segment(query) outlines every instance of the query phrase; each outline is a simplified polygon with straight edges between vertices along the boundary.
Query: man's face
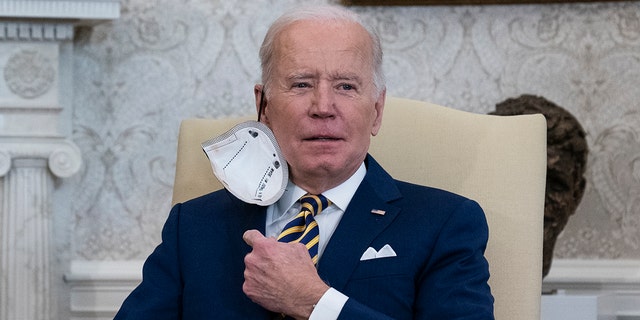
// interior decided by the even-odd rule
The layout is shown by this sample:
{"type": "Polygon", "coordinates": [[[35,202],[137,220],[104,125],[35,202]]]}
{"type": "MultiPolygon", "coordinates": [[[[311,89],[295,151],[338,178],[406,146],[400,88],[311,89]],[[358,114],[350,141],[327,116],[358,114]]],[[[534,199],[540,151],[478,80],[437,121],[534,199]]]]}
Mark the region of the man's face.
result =
{"type": "MultiPolygon", "coordinates": [[[[267,84],[268,100],[262,119],[272,130],[289,164],[292,181],[311,192],[321,192],[342,182],[355,172],[365,157],[368,150],[371,135],[376,135],[380,126],[384,102],[384,91],[377,95],[374,84],[371,51],[371,42],[365,30],[360,25],[349,23],[329,23],[302,21],[288,26],[275,41],[273,74],[267,84]]],[[[255,90],[257,101],[259,91],[255,90]]]]}

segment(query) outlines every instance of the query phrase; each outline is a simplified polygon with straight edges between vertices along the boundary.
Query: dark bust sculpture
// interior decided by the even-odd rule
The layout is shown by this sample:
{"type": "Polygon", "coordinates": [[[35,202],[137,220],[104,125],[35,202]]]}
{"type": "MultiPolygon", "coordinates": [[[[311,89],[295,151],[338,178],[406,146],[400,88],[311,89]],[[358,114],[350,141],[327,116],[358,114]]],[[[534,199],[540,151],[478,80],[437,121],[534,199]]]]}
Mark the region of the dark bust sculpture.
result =
{"type": "Polygon", "coordinates": [[[489,113],[495,115],[515,115],[540,113],[544,115],[547,121],[547,166],[544,219],[543,268],[542,272],[544,277],[548,274],[553,256],[554,247],[558,236],[566,225],[570,216],[573,215],[580,202],[584,192],[586,181],[584,177],[588,152],[588,148],[585,136],[585,132],[574,116],[564,109],[542,97],[530,95],[523,95],[516,98],[511,98],[497,104],[496,111],[489,113]]]}

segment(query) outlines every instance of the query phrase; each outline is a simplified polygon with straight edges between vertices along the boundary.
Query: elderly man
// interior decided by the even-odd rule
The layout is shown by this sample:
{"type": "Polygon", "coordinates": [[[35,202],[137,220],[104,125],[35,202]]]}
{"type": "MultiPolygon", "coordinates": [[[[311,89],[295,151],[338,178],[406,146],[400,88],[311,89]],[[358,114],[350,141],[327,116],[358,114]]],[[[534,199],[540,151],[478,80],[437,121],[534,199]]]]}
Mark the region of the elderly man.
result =
{"type": "Polygon", "coordinates": [[[381,69],[382,53],[378,37],[363,25],[355,14],[337,7],[313,7],[289,12],[273,23],[266,36],[260,52],[263,74],[262,85],[255,85],[256,105],[261,121],[271,129],[289,167],[289,183],[278,201],[266,207],[242,202],[226,189],[174,206],[163,231],[163,241],[145,262],[143,281],[125,301],[116,319],[271,319],[281,317],[320,319],[493,319],[493,301],[488,284],[488,264],[483,255],[488,236],[484,214],[476,202],[448,192],[394,180],[367,154],[371,137],[376,135],[381,125],[386,91],[381,69]],[[290,228],[291,220],[303,220],[303,226],[290,228]],[[288,242],[287,237],[298,231],[304,234],[288,242]],[[308,242],[302,238],[317,232],[308,242]],[[312,198],[311,205],[300,199],[312,198]]]}

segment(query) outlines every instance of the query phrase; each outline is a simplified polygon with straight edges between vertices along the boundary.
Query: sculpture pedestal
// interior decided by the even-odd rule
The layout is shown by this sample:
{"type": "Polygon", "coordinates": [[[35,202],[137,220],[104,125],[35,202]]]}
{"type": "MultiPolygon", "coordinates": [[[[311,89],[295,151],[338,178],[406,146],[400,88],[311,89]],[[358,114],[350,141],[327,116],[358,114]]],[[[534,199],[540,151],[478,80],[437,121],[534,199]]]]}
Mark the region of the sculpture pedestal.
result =
{"type": "Polygon", "coordinates": [[[556,294],[542,295],[541,308],[541,320],[616,320],[616,305],[615,296],[611,294],[566,294],[561,292],[556,294]]]}
{"type": "Polygon", "coordinates": [[[543,292],[554,291],[558,294],[542,295],[542,320],[569,319],[595,319],[640,320],[640,260],[587,260],[559,259],[554,261],[549,274],[543,281],[543,292]]]}

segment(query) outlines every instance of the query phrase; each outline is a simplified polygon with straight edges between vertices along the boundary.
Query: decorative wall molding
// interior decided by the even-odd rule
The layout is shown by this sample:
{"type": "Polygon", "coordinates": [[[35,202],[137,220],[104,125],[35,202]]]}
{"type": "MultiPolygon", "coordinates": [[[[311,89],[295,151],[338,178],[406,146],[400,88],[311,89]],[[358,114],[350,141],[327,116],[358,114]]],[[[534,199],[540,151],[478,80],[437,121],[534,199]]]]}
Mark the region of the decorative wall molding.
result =
{"type": "Polygon", "coordinates": [[[4,0],[0,2],[0,40],[40,41],[47,40],[53,41],[72,40],[74,33],[74,26],[79,25],[91,25],[118,18],[120,13],[120,5],[119,0],[4,0]]]}
{"type": "Polygon", "coordinates": [[[50,90],[54,83],[56,75],[56,69],[50,59],[43,54],[33,50],[22,50],[11,55],[7,61],[4,70],[4,78],[8,88],[12,92],[25,99],[31,99],[40,96],[50,90]]]}
{"type": "Polygon", "coordinates": [[[556,316],[544,318],[541,320],[567,319],[562,310],[568,311],[588,307],[592,308],[600,317],[596,319],[640,319],[640,260],[591,260],[559,259],[554,260],[549,274],[543,281],[543,292],[548,293],[543,296],[542,302],[543,316],[554,313],[550,311],[555,309],[556,316]]]}
{"type": "Polygon", "coordinates": [[[123,301],[142,279],[141,273],[143,260],[130,260],[128,261],[72,261],[69,273],[64,276],[71,289],[71,320],[90,319],[113,319],[123,301]]]}
{"type": "Polygon", "coordinates": [[[640,292],[640,261],[636,260],[588,260],[566,259],[554,259],[548,276],[543,279],[543,291],[562,290],[570,292],[623,291],[636,291],[640,292]]]}
{"type": "Polygon", "coordinates": [[[60,23],[36,21],[22,22],[0,21],[0,40],[40,41],[48,40],[49,41],[72,40],[74,33],[74,26],[72,23],[64,22],[60,23]]]}
{"type": "Polygon", "coordinates": [[[0,177],[5,176],[12,168],[11,164],[17,159],[45,159],[49,169],[54,176],[61,178],[67,178],[78,172],[82,164],[82,157],[79,149],[75,144],[68,140],[62,139],[32,139],[31,141],[24,139],[4,139],[0,141],[0,173],[0,177]]]}
{"type": "Polygon", "coordinates": [[[69,19],[76,20],[75,24],[82,24],[93,23],[104,20],[109,20],[118,19],[120,12],[120,5],[119,0],[15,0],[4,0],[0,2],[0,16],[15,18],[21,18],[54,19],[58,20],[65,19],[69,19]]]}
{"type": "MultiPolygon", "coordinates": [[[[613,297],[613,304],[616,309],[615,313],[619,315],[640,314],[640,261],[622,260],[554,260],[550,273],[543,281],[543,289],[549,290],[554,289],[564,297],[594,295],[608,295],[613,297]]],[[[64,276],[71,289],[71,305],[72,319],[76,320],[85,319],[111,319],[119,308],[122,302],[141,280],[142,260],[130,260],[126,261],[73,261],[69,272],[64,276]]],[[[547,299],[542,299],[545,304],[547,299]]]]}

